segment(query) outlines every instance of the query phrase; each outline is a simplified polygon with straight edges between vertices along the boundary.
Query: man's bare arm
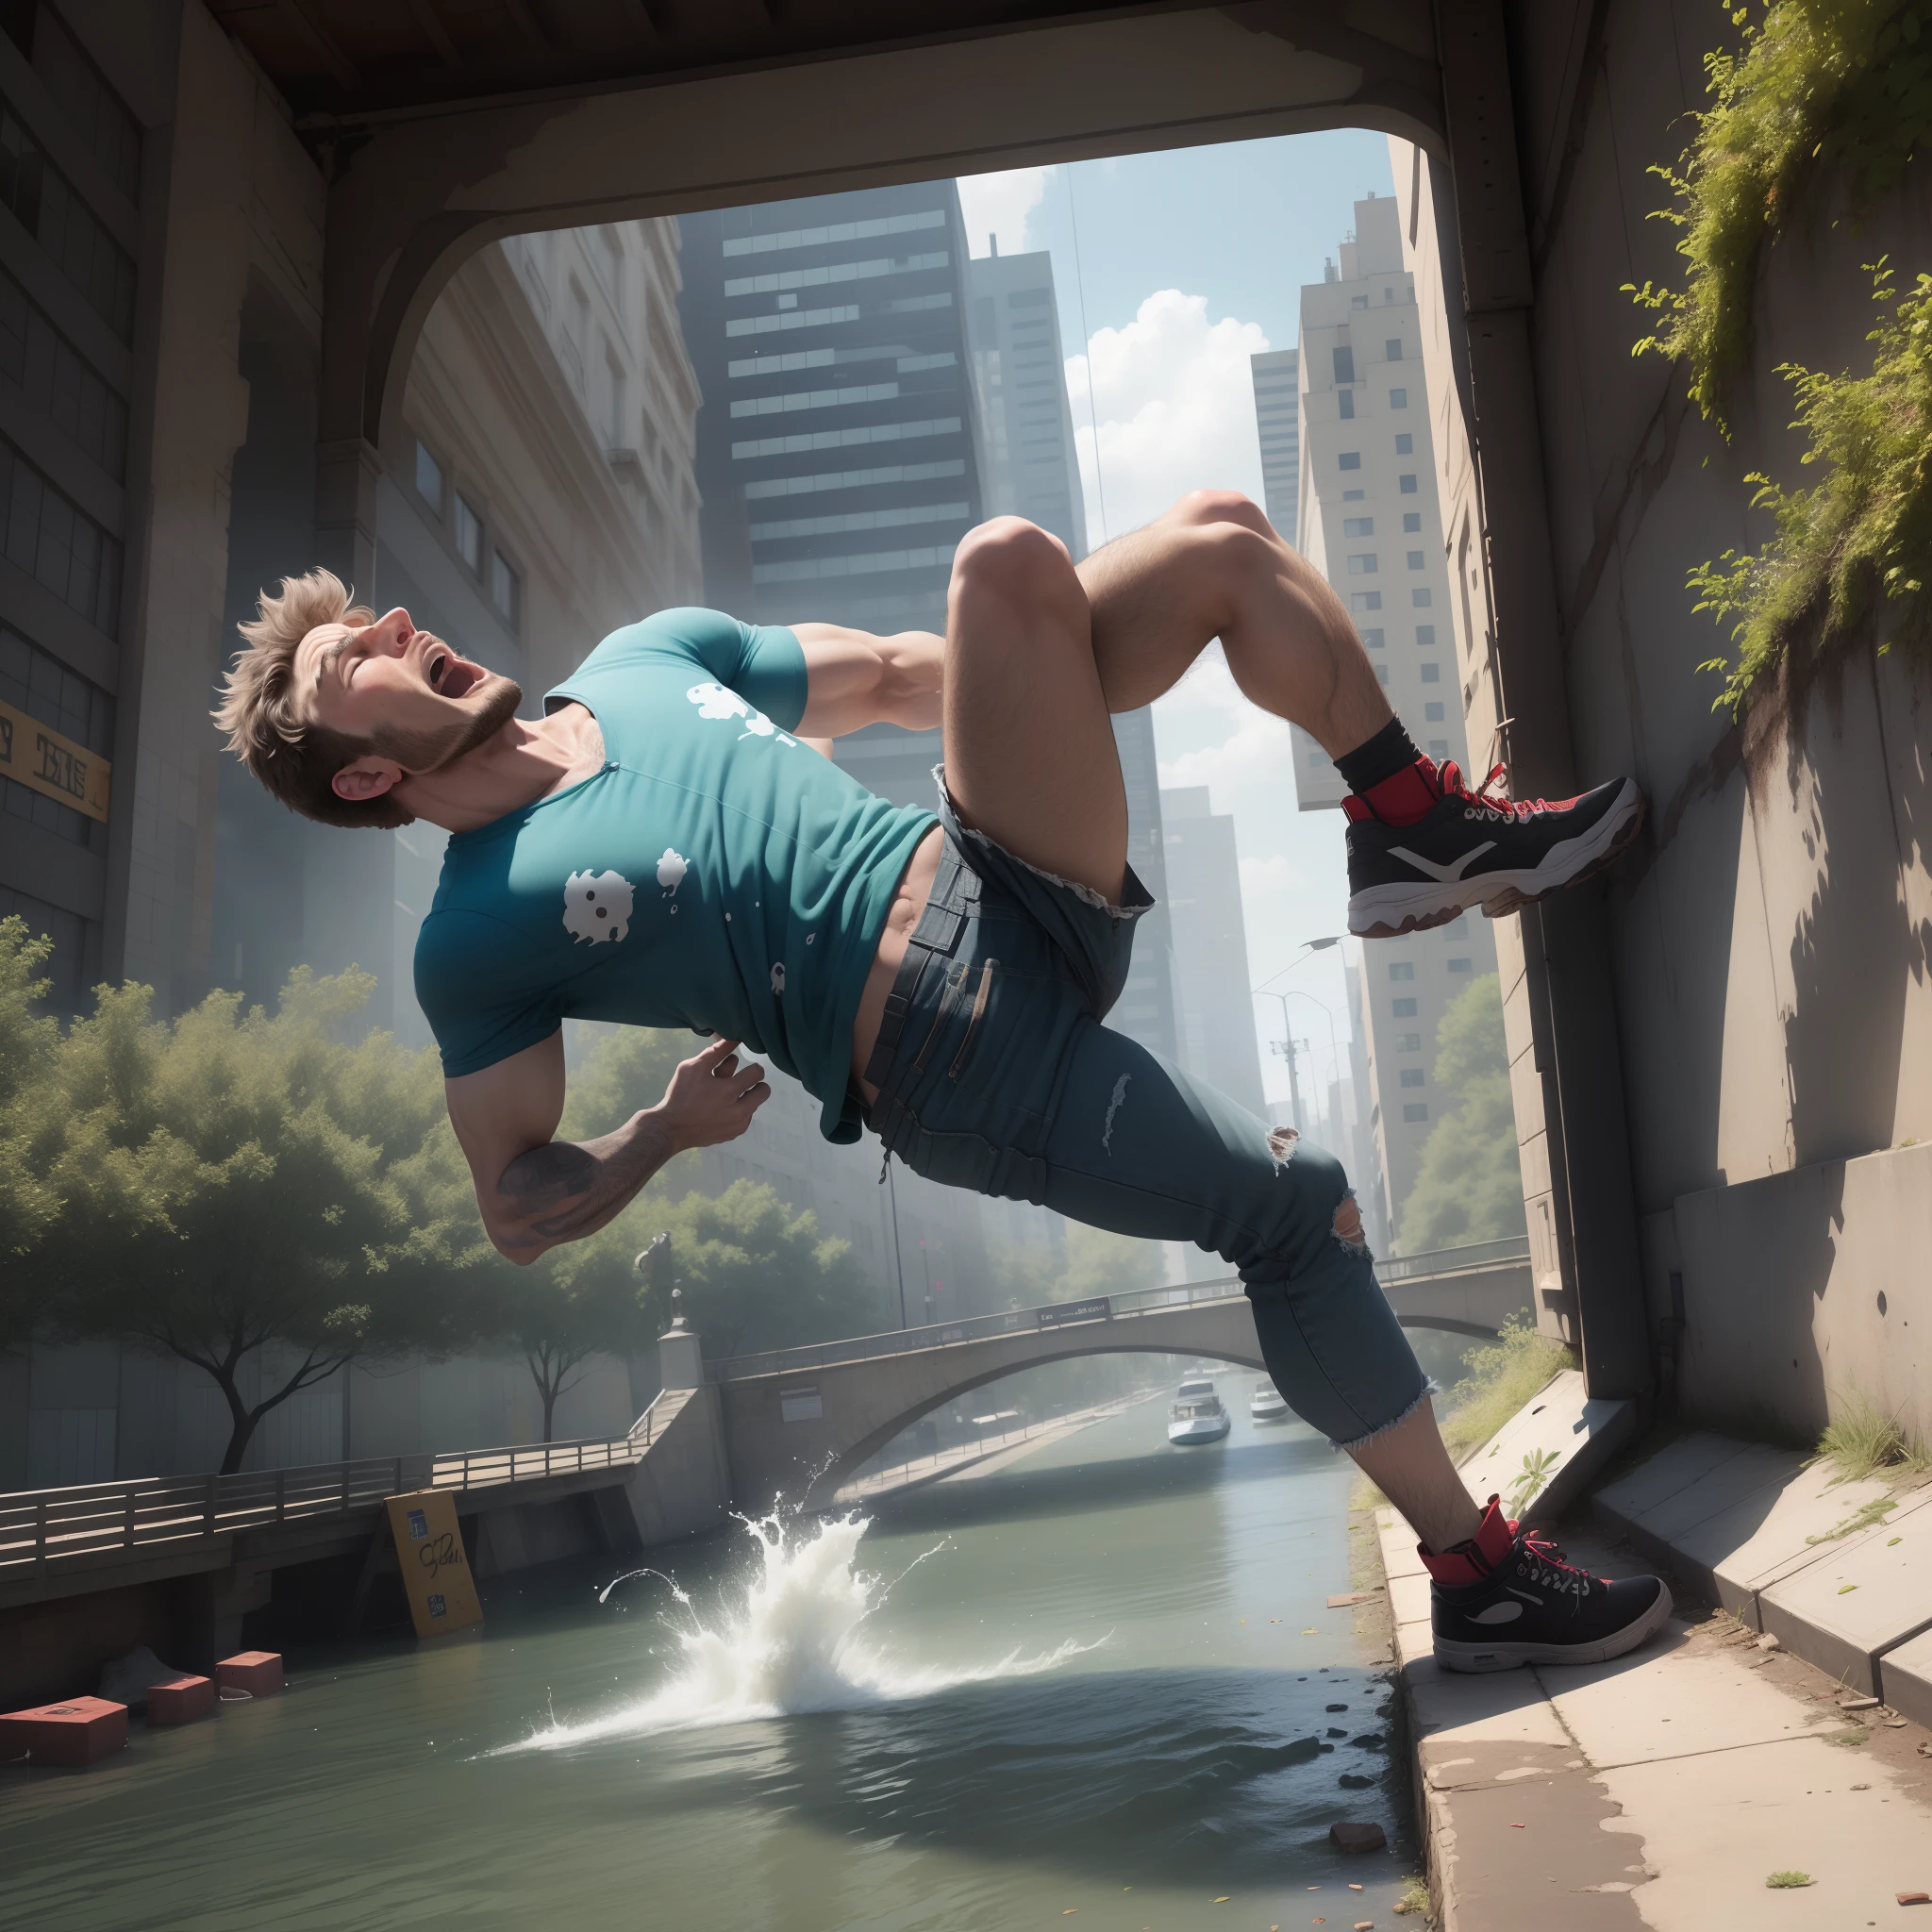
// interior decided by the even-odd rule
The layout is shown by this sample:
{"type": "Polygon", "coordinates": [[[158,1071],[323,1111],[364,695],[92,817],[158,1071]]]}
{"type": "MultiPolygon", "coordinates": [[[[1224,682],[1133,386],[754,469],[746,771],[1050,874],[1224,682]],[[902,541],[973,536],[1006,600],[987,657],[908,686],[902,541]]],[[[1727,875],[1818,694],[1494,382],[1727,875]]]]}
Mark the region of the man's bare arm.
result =
{"type": "Polygon", "coordinates": [[[735,1041],[716,1041],[676,1069],[660,1103],[637,1114],[610,1134],[580,1143],[554,1140],[563,1108],[564,1069],[560,1033],[480,1073],[445,1081],[452,1124],[470,1165],[485,1226],[497,1249],[515,1262],[527,1263],[551,1247],[593,1233],[613,1219],[659,1168],[678,1152],[738,1138],[771,1091],[759,1065],[740,1066],[735,1041]]]}
{"type": "Polygon", "coordinates": [[[799,733],[809,738],[831,739],[881,722],[911,729],[932,729],[940,724],[944,640],[931,633],[908,632],[880,636],[831,625],[809,623],[791,626],[804,649],[808,678],[808,700],[799,733]]]}

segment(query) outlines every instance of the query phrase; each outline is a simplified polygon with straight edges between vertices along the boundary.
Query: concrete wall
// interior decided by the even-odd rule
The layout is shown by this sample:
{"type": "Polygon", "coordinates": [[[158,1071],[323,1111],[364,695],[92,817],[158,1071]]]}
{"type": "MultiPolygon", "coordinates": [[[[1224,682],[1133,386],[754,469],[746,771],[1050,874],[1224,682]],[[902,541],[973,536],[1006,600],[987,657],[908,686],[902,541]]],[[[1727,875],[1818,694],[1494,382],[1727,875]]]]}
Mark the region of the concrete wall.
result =
{"type": "MultiPolygon", "coordinates": [[[[1745,475],[1762,468],[1788,484],[1805,482],[1781,360],[1835,369],[1869,366],[1869,260],[1924,261],[1932,226],[1932,176],[1923,162],[1853,230],[1835,183],[1824,181],[1760,264],[1752,365],[1736,386],[1728,443],[1690,408],[1679,372],[1629,347],[1649,326],[1622,286],[1680,279],[1672,226],[1646,218],[1666,197],[1650,165],[1674,160],[1704,101],[1702,56],[1730,32],[1721,12],[1681,0],[1507,8],[1535,301],[1530,336],[1571,730],[1581,781],[1634,771],[1653,802],[1647,835],[1612,874],[1606,891],[1617,1033],[1650,1315],[1669,1316],[1675,1273],[1686,1320],[1681,1390],[1689,1403],[1732,1412],[1759,1401],[1793,1428],[1814,1429],[1854,1392],[1932,1428],[1924,1383],[1904,1341],[1912,1258],[1924,1253],[1924,1167],[1901,1147],[1932,1135],[1932,980],[1927,969],[1928,723],[1924,677],[1909,658],[1861,640],[1780,711],[1768,704],[1740,731],[1709,708],[1717,687],[1694,669],[1724,642],[1684,589],[1687,569],[1729,548],[1755,549],[1769,533],[1745,475]]],[[[1537,1051],[1536,988],[1520,920],[1498,924],[1531,1236],[1546,1320],[1567,1328],[1554,1240],[1563,1179],[1548,1159],[1554,1092],[1537,1051]]],[[[1444,419],[1435,439],[1472,744],[1497,720],[1496,637],[1467,426],[1444,419]]],[[[1394,173],[1419,281],[1437,267],[1429,158],[1398,146],[1394,173]]],[[[1464,373],[1465,325],[1453,300],[1438,310],[1426,350],[1451,376],[1464,373]]],[[[1433,380],[1438,416],[1459,418],[1468,391],[1433,380]]]]}
{"type": "MultiPolygon", "coordinates": [[[[653,1441],[628,1487],[628,1501],[639,1537],[648,1546],[724,1525],[734,1498],[720,1394],[715,1385],[693,1389],[664,1391],[654,1407],[653,1441]]],[[[769,1507],[770,1497],[746,1496],[746,1504],[769,1507]]]]}

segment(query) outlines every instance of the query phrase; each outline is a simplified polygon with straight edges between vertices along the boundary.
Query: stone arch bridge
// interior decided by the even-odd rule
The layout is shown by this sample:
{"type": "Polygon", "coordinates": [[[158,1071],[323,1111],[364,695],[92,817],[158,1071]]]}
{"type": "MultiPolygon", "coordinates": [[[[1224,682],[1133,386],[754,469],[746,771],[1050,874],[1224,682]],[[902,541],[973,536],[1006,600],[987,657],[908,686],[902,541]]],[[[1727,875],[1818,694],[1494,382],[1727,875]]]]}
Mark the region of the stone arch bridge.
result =
{"type": "MultiPolygon", "coordinates": [[[[1251,1309],[1237,1279],[1227,1277],[708,1363],[705,1380],[715,1389],[731,1495],[740,1507],[766,1507],[774,1494],[821,1500],[904,1428],[979,1385],[1030,1367],[1077,1357],[1112,1353],[1164,1353],[1216,1359],[1257,1371],[1264,1368],[1251,1309]]],[[[1518,1240],[1379,1262],[1377,1274],[1402,1324],[1480,1338],[1493,1335],[1510,1314],[1531,1307],[1531,1271],[1525,1242],[1518,1240]]]]}

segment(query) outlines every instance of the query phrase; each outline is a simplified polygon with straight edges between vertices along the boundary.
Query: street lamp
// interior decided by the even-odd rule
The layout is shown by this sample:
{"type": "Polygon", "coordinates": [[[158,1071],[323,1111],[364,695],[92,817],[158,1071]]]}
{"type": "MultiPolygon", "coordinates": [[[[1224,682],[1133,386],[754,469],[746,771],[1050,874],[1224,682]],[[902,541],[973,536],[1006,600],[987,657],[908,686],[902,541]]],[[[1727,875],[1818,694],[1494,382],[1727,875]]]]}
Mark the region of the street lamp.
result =
{"type": "MultiPolygon", "coordinates": [[[[1271,1043],[1272,1049],[1288,1058],[1292,1113],[1297,1132],[1306,1132],[1306,1125],[1295,1061],[1296,1046],[1288,1019],[1286,1005],[1287,994],[1271,991],[1272,981],[1293,970],[1315,953],[1330,949],[1340,942],[1340,935],[1328,935],[1304,941],[1289,964],[1251,991],[1253,996],[1273,998],[1281,1004],[1284,1041],[1271,1043]]],[[[1333,1018],[1328,1014],[1332,1046],[1334,1041],[1333,1018]]]]}

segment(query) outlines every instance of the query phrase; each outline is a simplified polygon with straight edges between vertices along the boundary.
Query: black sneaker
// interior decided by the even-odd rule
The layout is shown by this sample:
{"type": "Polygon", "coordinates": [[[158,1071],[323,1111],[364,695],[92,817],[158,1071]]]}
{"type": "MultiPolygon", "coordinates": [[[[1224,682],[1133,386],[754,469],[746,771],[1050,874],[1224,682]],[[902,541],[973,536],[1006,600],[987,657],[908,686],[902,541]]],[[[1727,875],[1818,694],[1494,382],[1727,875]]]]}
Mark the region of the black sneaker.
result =
{"type": "Polygon", "coordinates": [[[1475,906],[1492,919],[1589,877],[1612,861],[1637,834],[1645,809],[1642,794],[1631,778],[1617,778],[1568,801],[1511,801],[1491,789],[1505,774],[1501,765],[1473,792],[1453,760],[1438,769],[1423,758],[1417,772],[1437,794],[1433,808],[1420,820],[1402,827],[1383,823],[1361,797],[1348,797],[1349,931],[1359,938],[1388,938],[1445,924],[1475,906]]]}
{"type": "Polygon", "coordinates": [[[1499,1672],[1533,1662],[1589,1663],[1606,1661],[1637,1647],[1660,1628],[1674,1608],[1670,1591],[1660,1578],[1647,1575],[1613,1580],[1593,1575],[1572,1565],[1548,1540],[1502,1520],[1493,1497],[1479,1536],[1439,1557],[1424,1555],[1432,1574],[1432,1621],[1435,1659],[1441,1668],[1466,1673],[1499,1672]]]}

